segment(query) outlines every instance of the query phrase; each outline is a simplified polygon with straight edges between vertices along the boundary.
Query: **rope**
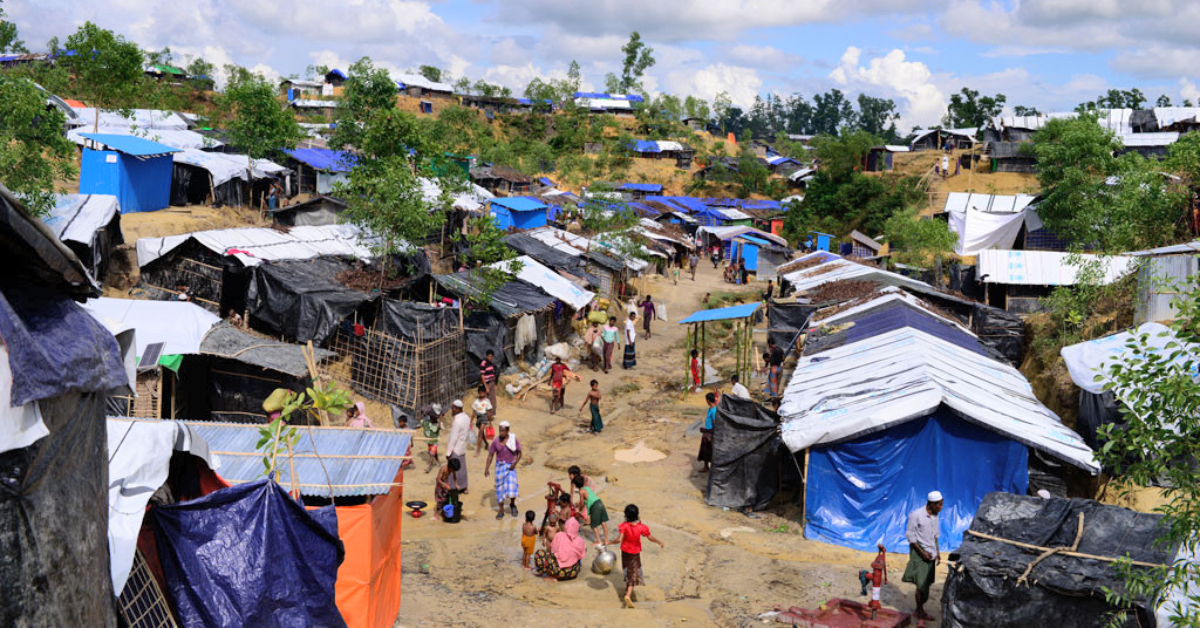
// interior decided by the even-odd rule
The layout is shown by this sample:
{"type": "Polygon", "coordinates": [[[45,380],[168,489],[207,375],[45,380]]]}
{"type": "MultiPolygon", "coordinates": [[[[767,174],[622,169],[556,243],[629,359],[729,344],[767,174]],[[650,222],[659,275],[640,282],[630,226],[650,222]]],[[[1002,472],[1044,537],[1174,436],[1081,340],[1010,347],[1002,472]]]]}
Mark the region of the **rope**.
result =
{"type": "MultiPolygon", "coordinates": [[[[1012,540],[972,530],[967,530],[967,533],[983,539],[1005,543],[1019,547],[1046,552],[1052,548],[1044,547],[1012,540]]],[[[1064,548],[1058,548],[1057,554],[1066,556],[1096,560],[1107,562],[1116,562],[1123,559],[1119,557],[1114,557],[1102,556],[1075,551],[1064,548]]],[[[1161,564],[1130,560],[1131,565],[1150,568],[1157,568],[1165,566],[1161,564]]]]}
{"type": "Polygon", "coordinates": [[[1072,551],[1077,550],[1082,538],[1084,527],[1084,513],[1080,511],[1077,526],[1077,533],[1073,543],[1070,547],[1056,547],[1045,551],[1028,564],[1022,575],[1017,578],[1017,585],[1028,584],[1028,578],[1033,568],[1043,560],[1063,550],[1072,551]]]}

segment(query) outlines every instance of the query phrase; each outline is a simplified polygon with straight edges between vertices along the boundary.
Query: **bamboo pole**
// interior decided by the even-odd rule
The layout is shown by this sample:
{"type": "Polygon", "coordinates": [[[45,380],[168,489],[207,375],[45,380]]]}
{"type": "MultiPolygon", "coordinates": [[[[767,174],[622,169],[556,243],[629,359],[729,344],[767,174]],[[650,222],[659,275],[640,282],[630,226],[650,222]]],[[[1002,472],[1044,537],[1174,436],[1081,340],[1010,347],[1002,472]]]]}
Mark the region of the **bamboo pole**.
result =
{"type": "Polygon", "coordinates": [[[702,342],[701,341],[702,352],[701,375],[701,386],[703,387],[706,382],[705,382],[707,370],[707,343],[706,322],[701,322],[702,342]]]}

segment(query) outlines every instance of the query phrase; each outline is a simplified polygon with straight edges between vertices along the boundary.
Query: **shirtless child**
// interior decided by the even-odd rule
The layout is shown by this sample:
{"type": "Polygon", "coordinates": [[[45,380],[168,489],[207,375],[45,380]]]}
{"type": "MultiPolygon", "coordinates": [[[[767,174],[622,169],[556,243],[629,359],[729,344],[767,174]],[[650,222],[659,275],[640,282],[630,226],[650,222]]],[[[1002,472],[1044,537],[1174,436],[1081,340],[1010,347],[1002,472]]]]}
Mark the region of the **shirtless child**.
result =
{"type": "Polygon", "coordinates": [[[590,380],[590,389],[579,409],[582,413],[584,406],[590,405],[591,420],[589,432],[595,434],[600,434],[603,429],[603,420],[600,413],[600,409],[599,405],[602,397],[597,380],[590,380]]]}

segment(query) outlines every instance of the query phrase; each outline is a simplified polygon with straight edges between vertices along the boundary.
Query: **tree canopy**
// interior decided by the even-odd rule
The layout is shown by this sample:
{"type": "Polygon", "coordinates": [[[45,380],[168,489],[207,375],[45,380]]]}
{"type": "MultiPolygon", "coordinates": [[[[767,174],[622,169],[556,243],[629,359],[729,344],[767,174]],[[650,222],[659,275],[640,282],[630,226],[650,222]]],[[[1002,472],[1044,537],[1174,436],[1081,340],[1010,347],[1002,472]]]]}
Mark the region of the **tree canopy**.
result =
{"type": "MultiPolygon", "coordinates": [[[[60,61],[75,77],[75,90],[98,110],[124,109],[136,99],[143,76],[143,53],[137,45],[110,31],[99,27],[88,21],[66,40],[64,48],[77,54],[61,57],[60,61]]],[[[94,130],[98,130],[99,114],[94,122],[94,130]]]]}
{"type": "Polygon", "coordinates": [[[654,65],[656,61],[653,55],[653,49],[643,42],[640,35],[637,31],[633,31],[630,35],[629,41],[620,49],[624,55],[621,74],[618,76],[610,73],[606,78],[606,87],[610,92],[625,94],[640,90],[642,86],[641,81],[646,70],[654,65]]]}
{"type": "Polygon", "coordinates": [[[24,53],[28,52],[23,41],[18,38],[18,30],[16,24],[5,19],[6,15],[2,5],[2,0],[0,0],[0,53],[24,53]]]}
{"type": "Polygon", "coordinates": [[[54,205],[53,191],[55,180],[70,178],[74,171],[73,159],[76,147],[62,134],[66,123],[64,114],[57,107],[47,107],[45,94],[29,80],[0,73],[0,145],[5,147],[0,153],[0,181],[18,196],[35,215],[45,216],[54,205]]]}
{"type": "Polygon", "coordinates": [[[252,76],[229,85],[217,101],[226,118],[225,127],[231,144],[247,153],[249,159],[265,158],[277,154],[280,150],[293,148],[302,136],[302,131],[292,114],[276,99],[274,86],[261,76],[252,76]]]}
{"type": "Polygon", "coordinates": [[[976,128],[984,126],[988,121],[1001,113],[1008,98],[1003,94],[997,94],[993,96],[980,96],[980,92],[964,86],[959,93],[951,95],[942,123],[946,128],[976,128]]]}

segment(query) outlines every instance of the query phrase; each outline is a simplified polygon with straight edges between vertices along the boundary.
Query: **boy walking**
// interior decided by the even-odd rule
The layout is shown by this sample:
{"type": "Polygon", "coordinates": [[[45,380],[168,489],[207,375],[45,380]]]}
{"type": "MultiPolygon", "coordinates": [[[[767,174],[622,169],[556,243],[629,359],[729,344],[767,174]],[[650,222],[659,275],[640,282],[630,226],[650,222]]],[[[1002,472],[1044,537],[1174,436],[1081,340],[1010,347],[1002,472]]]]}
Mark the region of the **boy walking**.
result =
{"type": "Polygon", "coordinates": [[[525,512],[525,521],[522,527],[521,547],[523,552],[522,565],[524,569],[531,569],[531,565],[530,561],[535,550],[538,531],[534,523],[536,516],[534,511],[530,510],[525,512]]]}
{"type": "Polygon", "coordinates": [[[600,434],[603,429],[603,422],[600,411],[599,405],[601,398],[598,381],[594,379],[590,381],[590,389],[583,403],[580,407],[580,413],[585,405],[590,405],[591,419],[590,432],[594,434],[600,434]]]}

